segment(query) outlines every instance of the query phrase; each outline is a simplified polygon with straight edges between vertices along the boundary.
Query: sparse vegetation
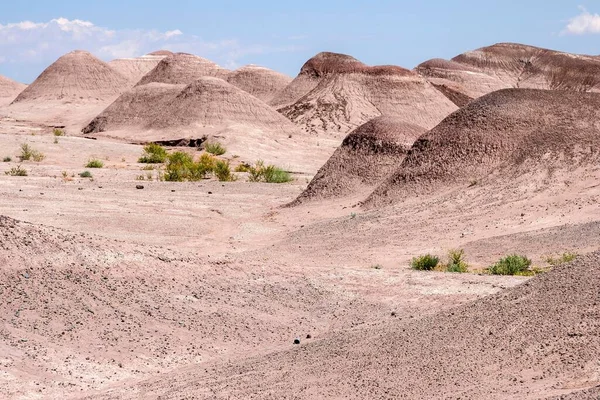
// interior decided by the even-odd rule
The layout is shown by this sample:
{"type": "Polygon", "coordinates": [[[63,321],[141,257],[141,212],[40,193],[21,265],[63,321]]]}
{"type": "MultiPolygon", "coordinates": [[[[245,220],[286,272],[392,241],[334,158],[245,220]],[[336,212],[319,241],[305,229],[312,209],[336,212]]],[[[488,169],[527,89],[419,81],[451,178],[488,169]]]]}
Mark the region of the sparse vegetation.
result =
{"type": "Polygon", "coordinates": [[[534,275],[536,272],[529,269],[531,265],[532,261],[526,257],[521,255],[516,254],[512,254],[501,259],[493,265],[488,268],[488,273],[495,275],[520,275],[525,276],[534,275]]]}
{"type": "Polygon", "coordinates": [[[42,161],[45,157],[46,156],[42,153],[36,150],[27,143],[23,143],[21,146],[21,152],[19,156],[20,160],[23,161],[34,160],[32,161],[38,162],[42,161]]]}
{"type": "Polygon", "coordinates": [[[292,178],[289,172],[285,171],[280,168],[273,165],[269,165],[265,166],[263,161],[260,160],[255,163],[255,165],[248,168],[249,176],[249,180],[252,182],[281,183],[291,182],[292,178]]]}
{"type": "Polygon", "coordinates": [[[58,128],[55,128],[53,131],[53,135],[57,137],[62,136],[66,135],[65,134],[63,130],[58,128]]]}
{"type": "Polygon", "coordinates": [[[436,268],[439,262],[439,258],[430,254],[426,254],[412,259],[410,264],[412,269],[422,271],[430,271],[436,268]]]}
{"type": "Polygon", "coordinates": [[[204,150],[208,153],[218,156],[222,155],[226,153],[226,149],[223,145],[218,142],[207,142],[204,147],[204,150]]]}
{"type": "Polygon", "coordinates": [[[151,171],[155,169],[156,168],[152,165],[147,165],[140,169],[146,171],[151,171]]]}
{"type": "Polygon", "coordinates": [[[92,176],[91,172],[86,170],[87,171],[84,171],[80,173],[79,174],[80,177],[85,178],[92,178],[92,176]]]}
{"type": "Polygon", "coordinates": [[[237,165],[234,171],[237,172],[249,172],[251,167],[251,165],[246,163],[242,163],[238,165],[237,165]]]}
{"type": "Polygon", "coordinates": [[[6,175],[15,176],[27,176],[28,174],[26,170],[20,165],[13,167],[10,170],[6,171],[5,172],[6,175]]]}
{"type": "Polygon", "coordinates": [[[168,155],[167,152],[160,144],[150,143],[144,146],[144,147],[142,156],[138,159],[138,163],[145,163],[149,164],[164,163],[167,159],[168,155]]]}
{"type": "Polygon", "coordinates": [[[552,266],[556,266],[561,264],[570,262],[574,260],[578,255],[577,253],[569,252],[565,252],[561,255],[556,257],[550,256],[546,258],[546,262],[552,266]]]}
{"type": "Polygon", "coordinates": [[[87,168],[103,168],[104,166],[104,162],[101,160],[93,158],[92,160],[91,158],[85,166],[87,168]]]}
{"type": "Polygon", "coordinates": [[[231,173],[230,167],[228,161],[217,160],[214,166],[214,173],[216,177],[217,177],[219,181],[227,181],[227,182],[235,180],[235,176],[231,173]]]}
{"type": "Polygon", "coordinates": [[[215,158],[208,154],[204,153],[196,163],[193,157],[187,153],[179,151],[168,155],[163,178],[167,181],[196,181],[204,178],[215,169],[215,158]]]}
{"type": "Polygon", "coordinates": [[[7,156],[3,158],[3,162],[11,162],[12,160],[13,159],[9,156],[7,156]]]}
{"type": "Polygon", "coordinates": [[[444,270],[447,272],[464,273],[468,272],[469,266],[464,259],[464,249],[453,249],[448,251],[448,263],[444,265],[444,270]]]}

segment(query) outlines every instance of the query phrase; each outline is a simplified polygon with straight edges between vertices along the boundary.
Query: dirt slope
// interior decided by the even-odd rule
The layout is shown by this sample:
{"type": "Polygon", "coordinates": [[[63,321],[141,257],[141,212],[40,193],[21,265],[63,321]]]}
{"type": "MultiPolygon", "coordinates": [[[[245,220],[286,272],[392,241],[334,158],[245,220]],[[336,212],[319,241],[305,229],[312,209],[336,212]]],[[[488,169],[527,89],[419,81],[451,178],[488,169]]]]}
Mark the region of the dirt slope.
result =
{"type": "Polygon", "coordinates": [[[368,192],[374,188],[400,165],[406,154],[416,139],[426,131],[424,128],[405,123],[399,118],[380,116],[360,126],[350,133],[327,162],[318,172],[303,192],[292,204],[297,204],[310,200],[337,197],[368,192]]]}
{"type": "Polygon", "coordinates": [[[414,70],[434,84],[453,88],[468,97],[476,98],[493,91],[505,88],[527,88],[582,91],[598,91],[600,87],[600,60],[596,57],[566,53],[530,46],[512,43],[500,43],[461,54],[450,60],[432,59],[421,64],[414,70]]]}
{"type": "Polygon", "coordinates": [[[132,58],[125,58],[112,60],[107,64],[110,66],[128,79],[131,86],[135,85],[140,79],[157,66],[160,61],[171,54],[170,52],[158,51],[140,57],[132,58]]]}
{"type": "Polygon", "coordinates": [[[401,315],[383,325],[371,328],[361,328],[281,352],[245,360],[238,363],[223,363],[201,368],[190,368],[183,372],[164,375],[162,379],[149,381],[136,385],[135,389],[114,396],[104,395],[95,398],[133,398],[136,393],[159,396],[165,399],[192,397],[241,399],[250,397],[264,399],[287,398],[301,399],[316,398],[375,399],[408,398],[427,399],[431,398],[494,399],[514,398],[534,399],[563,394],[597,385],[600,344],[600,295],[597,290],[600,280],[600,252],[580,258],[516,287],[468,304],[413,322],[404,320],[401,315]]]}
{"type": "Polygon", "coordinates": [[[185,86],[160,83],[151,83],[144,85],[136,86],[124,93],[101,113],[92,120],[82,131],[85,134],[103,132],[109,130],[114,130],[123,129],[129,127],[138,127],[146,124],[153,119],[157,111],[164,107],[168,102],[172,100],[182,91],[185,86]]]}
{"type": "MultiPolygon", "coordinates": [[[[314,134],[343,135],[373,118],[383,115],[397,117],[409,123],[430,129],[451,112],[455,110],[457,106],[417,74],[397,66],[382,66],[370,67],[349,56],[327,53],[321,53],[306,63],[297,79],[287,87],[300,88],[309,91],[292,104],[279,108],[280,112],[307,132],[314,134]]],[[[283,96],[287,89],[282,92],[283,96]]]]}
{"type": "Polygon", "coordinates": [[[41,75],[31,84],[14,100],[13,104],[31,102],[38,102],[52,100],[57,100],[79,102],[88,100],[100,100],[113,99],[125,90],[128,83],[127,79],[108,65],[87,52],[77,50],[63,56],[43,71],[41,75]]]}
{"type": "Polygon", "coordinates": [[[285,88],[293,79],[288,76],[264,67],[253,65],[248,65],[231,72],[226,80],[233,85],[249,93],[267,103],[276,95],[285,88]]]}
{"type": "Polygon", "coordinates": [[[3,105],[8,104],[14,100],[21,91],[25,89],[27,85],[17,82],[5,77],[0,75],[0,106],[3,105]]]}
{"type": "Polygon", "coordinates": [[[179,254],[164,248],[136,246],[86,234],[73,234],[62,230],[29,224],[0,215],[0,295],[7,300],[0,303],[0,343],[2,366],[0,377],[0,398],[15,398],[35,391],[45,398],[58,398],[65,390],[72,392],[102,388],[114,383],[153,375],[158,370],[169,370],[176,366],[206,361],[238,352],[257,352],[276,343],[287,342],[296,330],[329,329],[318,319],[343,307],[368,313],[372,306],[358,299],[346,299],[321,285],[317,287],[308,279],[294,274],[273,276],[262,273],[263,266],[252,263],[237,264],[225,259],[212,260],[189,254],[179,254]],[[15,379],[19,379],[20,385],[9,385],[15,379]]]}
{"type": "Polygon", "coordinates": [[[153,82],[172,84],[184,84],[186,85],[203,76],[213,76],[225,78],[230,72],[211,61],[191,54],[183,53],[176,53],[163,59],[159,63],[138,82],[137,85],[142,85],[153,82]]]}
{"type": "Polygon", "coordinates": [[[380,185],[366,201],[367,205],[390,202],[409,193],[429,191],[438,185],[463,184],[470,182],[506,181],[525,174],[540,177],[546,177],[559,170],[567,171],[578,166],[594,166],[600,155],[598,151],[600,132],[596,121],[600,118],[600,94],[526,89],[505,89],[482,97],[447,117],[443,122],[417,140],[399,168],[384,183],[380,185]]]}

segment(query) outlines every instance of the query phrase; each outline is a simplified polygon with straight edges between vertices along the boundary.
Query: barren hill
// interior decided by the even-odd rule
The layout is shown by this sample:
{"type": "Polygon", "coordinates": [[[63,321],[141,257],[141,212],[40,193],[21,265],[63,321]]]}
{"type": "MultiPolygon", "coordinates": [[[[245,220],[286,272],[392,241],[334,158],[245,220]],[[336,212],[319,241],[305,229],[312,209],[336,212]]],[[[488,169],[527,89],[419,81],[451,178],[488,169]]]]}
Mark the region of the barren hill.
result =
{"type": "Polygon", "coordinates": [[[214,76],[224,78],[229,74],[229,71],[221,67],[213,62],[195,55],[184,53],[176,53],[162,59],[158,64],[139,81],[137,85],[142,85],[153,82],[172,84],[184,84],[186,85],[203,76],[214,76]]]}
{"type": "Polygon", "coordinates": [[[600,348],[600,295],[597,288],[600,283],[600,253],[596,252],[559,267],[516,287],[417,321],[405,320],[401,315],[381,325],[356,329],[282,352],[250,358],[237,363],[225,363],[169,374],[162,379],[145,382],[117,398],[132,398],[139,389],[167,399],[186,397],[213,398],[217,392],[224,398],[342,398],[346,399],[389,398],[537,399],[564,394],[597,385],[597,365],[600,348]]]}
{"type": "Polygon", "coordinates": [[[476,98],[493,91],[505,88],[528,88],[582,91],[596,91],[600,89],[600,60],[596,57],[566,53],[530,46],[512,43],[500,43],[461,54],[449,61],[437,59],[427,61],[419,65],[415,70],[434,84],[444,89],[450,88],[471,98],[476,98]]]}
{"type": "Polygon", "coordinates": [[[279,111],[309,133],[326,133],[330,135],[343,135],[373,118],[383,115],[401,118],[405,122],[429,128],[434,126],[457,107],[454,104],[421,77],[415,73],[397,66],[380,66],[370,67],[351,57],[329,53],[321,53],[306,63],[297,79],[290,84],[280,95],[285,95],[289,88],[298,88],[297,92],[308,89],[307,93],[290,105],[282,107],[279,111]]]}
{"type": "Polygon", "coordinates": [[[52,100],[71,101],[78,102],[88,100],[112,100],[126,89],[128,82],[126,78],[107,64],[85,51],[73,51],[63,56],[43,71],[41,75],[31,84],[14,100],[13,104],[29,102],[52,100]]]}
{"type": "Polygon", "coordinates": [[[27,87],[27,85],[17,82],[5,77],[0,75],[0,105],[8,104],[17,97],[17,95],[27,87]]]}
{"type": "Polygon", "coordinates": [[[473,182],[480,182],[489,178],[493,181],[508,180],[521,175],[543,176],[561,170],[569,170],[579,166],[591,166],[599,160],[600,131],[597,122],[600,117],[600,94],[528,89],[505,89],[481,97],[449,116],[437,126],[417,140],[397,171],[375,190],[366,203],[371,204],[390,201],[403,194],[431,190],[434,186],[473,182]]]}
{"type": "Polygon", "coordinates": [[[278,109],[291,105],[314,89],[326,74],[332,72],[332,66],[337,66],[338,70],[344,68],[343,66],[350,66],[348,68],[352,68],[352,66],[364,67],[365,65],[353,57],[342,54],[327,52],[321,52],[310,59],[303,65],[297,77],[268,103],[278,109]]]}
{"type": "Polygon", "coordinates": [[[140,79],[157,66],[160,61],[172,53],[164,51],[158,51],[140,57],[115,59],[108,63],[110,66],[128,79],[131,85],[136,84],[140,79]]]}
{"type": "Polygon", "coordinates": [[[175,85],[160,83],[150,83],[145,85],[136,86],[124,93],[116,100],[90,122],[82,131],[85,134],[103,132],[109,130],[114,130],[123,129],[129,127],[138,127],[146,124],[153,119],[159,109],[163,108],[167,103],[175,98],[186,85],[175,85]]]}
{"type": "Polygon", "coordinates": [[[287,86],[293,80],[288,76],[267,68],[254,65],[247,65],[234,71],[227,77],[227,81],[233,85],[253,95],[263,101],[267,103],[277,94],[287,86]]]}
{"type": "Polygon", "coordinates": [[[399,166],[416,139],[426,131],[424,128],[406,123],[397,117],[380,116],[360,126],[350,133],[327,162],[318,172],[308,186],[293,204],[301,203],[308,200],[364,194],[374,188],[399,166]]]}
{"type": "Polygon", "coordinates": [[[318,144],[312,140],[302,140],[304,136],[295,125],[265,103],[248,93],[219,78],[211,77],[202,77],[185,86],[154,83],[137,86],[121,96],[83,129],[83,133],[95,133],[106,132],[105,135],[143,142],[165,140],[194,139],[200,142],[204,140],[216,140],[224,144],[232,154],[243,157],[246,162],[253,162],[259,159],[286,167],[299,168],[303,171],[315,171],[315,163],[324,162],[331,153],[327,148],[312,148],[318,144]],[[313,154],[313,158],[308,158],[308,154],[313,154]]]}

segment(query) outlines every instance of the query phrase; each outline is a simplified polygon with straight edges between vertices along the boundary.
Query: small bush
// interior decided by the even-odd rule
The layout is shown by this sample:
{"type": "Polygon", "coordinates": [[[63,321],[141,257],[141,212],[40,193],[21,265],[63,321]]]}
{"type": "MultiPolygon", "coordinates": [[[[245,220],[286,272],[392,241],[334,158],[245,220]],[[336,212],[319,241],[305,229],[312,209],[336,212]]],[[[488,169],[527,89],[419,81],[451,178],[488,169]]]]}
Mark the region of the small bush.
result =
{"type": "Polygon", "coordinates": [[[103,168],[104,166],[104,162],[98,159],[90,159],[86,165],[84,166],[87,168],[103,168]]]}
{"type": "Polygon", "coordinates": [[[138,160],[139,163],[146,163],[150,164],[159,163],[164,163],[166,160],[168,155],[167,152],[161,145],[153,143],[149,143],[144,147],[142,156],[138,160]]]}
{"type": "Polygon", "coordinates": [[[42,153],[36,150],[28,144],[24,142],[21,146],[21,153],[19,157],[21,161],[25,161],[32,160],[38,162],[42,161],[45,157],[46,156],[42,153]]]}
{"type": "Polygon", "coordinates": [[[26,170],[19,165],[15,167],[14,167],[7,171],[5,171],[6,176],[7,175],[14,176],[27,176],[28,174],[26,170]]]}
{"type": "Polygon", "coordinates": [[[80,177],[85,178],[92,178],[92,176],[91,172],[86,170],[87,171],[84,171],[80,173],[79,174],[80,177]]]}
{"type": "Polygon", "coordinates": [[[11,162],[12,160],[13,159],[9,156],[7,156],[3,158],[3,162],[11,162]]]}
{"type": "Polygon", "coordinates": [[[270,183],[283,183],[290,182],[292,179],[290,173],[272,165],[270,165],[265,168],[263,173],[265,182],[270,183]]]}
{"type": "Polygon", "coordinates": [[[450,250],[448,253],[448,262],[445,267],[445,272],[450,272],[463,273],[468,272],[469,265],[465,262],[464,257],[464,249],[457,249],[455,250],[450,250]]]}
{"type": "Polygon", "coordinates": [[[226,148],[219,143],[217,142],[212,142],[210,143],[206,143],[204,147],[204,149],[206,152],[217,156],[222,155],[226,153],[226,148]]]}
{"type": "Polygon", "coordinates": [[[234,175],[232,175],[228,161],[224,161],[218,160],[215,164],[214,169],[214,173],[216,177],[217,177],[219,181],[226,181],[228,182],[236,180],[234,175]]]}
{"type": "Polygon", "coordinates": [[[151,171],[155,169],[156,168],[152,165],[147,165],[140,169],[146,171],[151,171]]]}
{"type": "Polygon", "coordinates": [[[237,172],[249,172],[251,167],[251,165],[246,163],[242,163],[238,165],[237,165],[234,171],[237,172]]]}
{"type": "Polygon", "coordinates": [[[171,154],[167,158],[167,162],[165,168],[165,172],[161,177],[166,181],[195,181],[206,178],[206,176],[214,170],[216,160],[209,154],[204,153],[196,163],[192,156],[187,153],[179,151],[171,154]]]}
{"type": "Polygon", "coordinates": [[[552,266],[556,266],[565,263],[567,263],[575,259],[578,255],[577,253],[568,252],[564,252],[561,256],[555,257],[550,256],[546,259],[547,263],[551,265],[552,266]]]}
{"type": "Polygon", "coordinates": [[[264,161],[260,160],[255,163],[255,166],[248,166],[249,180],[252,182],[281,183],[291,182],[292,178],[290,173],[279,168],[273,165],[264,166],[264,161]]]}
{"type": "Polygon", "coordinates": [[[488,273],[495,275],[525,275],[525,276],[534,274],[534,272],[529,270],[529,268],[531,265],[532,261],[526,257],[521,255],[514,254],[508,256],[501,259],[493,265],[488,268],[488,273]]]}
{"type": "Polygon", "coordinates": [[[425,271],[429,271],[433,270],[437,266],[439,262],[439,258],[435,256],[429,255],[431,254],[426,254],[412,259],[410,264],[412,269],[416,270],[425,271]]]}
{"type": "Polygon", "coordinates": [[[178,151],[173,153],[168,156],[167,161],[165,168],[165,172],[164,176],[166,181],[172,181],[181,182],[189,179],[190,176],[194,167],[194,162],[192,157],[188,154],[184,152],[178,151]]]}
{"type": "Polygon", "coordinates": [[[55,128],[53,131],[53,135],[57,137],[64,136],[65,134],[63,130],[61,129],[55,128]]]}

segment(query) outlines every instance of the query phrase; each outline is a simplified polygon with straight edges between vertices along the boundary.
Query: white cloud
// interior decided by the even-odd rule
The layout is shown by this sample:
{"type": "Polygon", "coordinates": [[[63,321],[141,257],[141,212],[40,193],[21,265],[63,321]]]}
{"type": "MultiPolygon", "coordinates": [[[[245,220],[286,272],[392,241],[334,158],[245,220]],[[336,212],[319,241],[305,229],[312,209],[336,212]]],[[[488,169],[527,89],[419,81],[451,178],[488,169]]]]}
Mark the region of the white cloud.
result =
{"type": "Polygon", "coordinates": [[[583,7],[580,6],[581,13],[577,16],[570,19],[566,27],[562,33],[565,34],[581,35],[588,34],[596,34],[600,33],[600,14],[593,14],[589,12],[583,7]]]}
{"type": "Polygon", "coordinates": [[[239,60],[245,56],[298,50],[298,46],[278,46],[240,43],[237,39],[226,39],[215,41],[207,41],[195,35],[186,34],[178,29],[165,31],[134,29],[114,30],[96,25],[88,20],[57,18],[46,22],[25,21],[0,25],[0,63],[38,65],[48,65],[63,54],[76,49],[86,50],[105,60],[116,58],[135,57],[160,49],[193,53],[230,67],[238,66],[239,60]]]}

